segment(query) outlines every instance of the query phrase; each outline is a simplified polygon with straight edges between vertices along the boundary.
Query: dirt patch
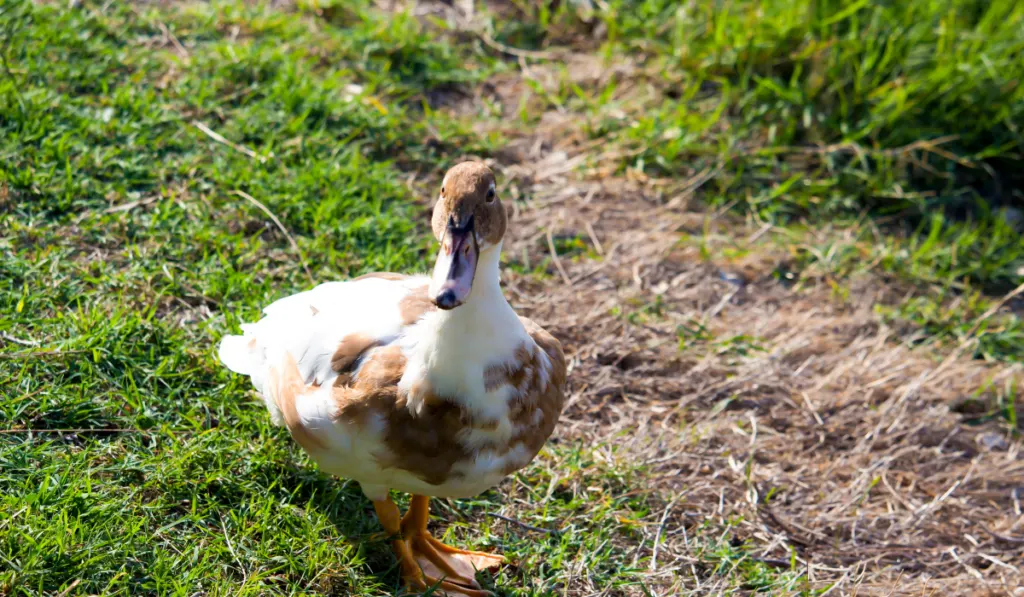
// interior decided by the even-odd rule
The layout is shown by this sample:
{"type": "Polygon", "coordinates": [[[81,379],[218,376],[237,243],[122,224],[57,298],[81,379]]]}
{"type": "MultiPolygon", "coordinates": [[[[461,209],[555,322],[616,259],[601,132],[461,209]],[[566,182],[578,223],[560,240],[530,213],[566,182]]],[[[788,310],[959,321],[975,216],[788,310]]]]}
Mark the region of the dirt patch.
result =
{"type": "MultiPolygon", "coordinates": [[[[795,291],[786,274],[792,256],[766,241],[777,232],[769,226],[696,207],[693,200],[716,175],[714,168],[695,169],[683,179],[657,180],[604,166],[618,160],[617,149],[582,134],[582,115],[561,112],[526,90],[522,73],[552,90],[562,83],[557,65],[520,60],[521,73],[503,73],[463,96],[454,112],[487,114],[497,104],[503,119],[481,119],[480,128],[499,127],[512,141],[489,162],[498,173],[504,199],[516,203],[506,246],[505,286],[512,305],[560,338],[571,361],[569,401],[557,434],[561,439],[610,444],[647,469],[649,487],[660,494],[660,506],[640,532],[642,540],[625,547],[649,556],[659,527],[662,549],[647,586],[661,594],[710,594],[726,586],[723,577],[703,568],[689,537],[712,533],[754,547],[754,559],[770,567],[804,571],[810,588],[836,594],[1013,594],[1024,582],[1024,446],[1003,421],[987,416],[1005,384],[1024,378],[1021,366],[971,360],[970,341],[952,349],[912,348],[915,339],[886,325],[873,306],[898,302],[905,293],[897,282],[865,274],[839,297],[827,280],[807,280],[795,291]],[[510,126],[524,104],[541,119],[535,127],[510,126]],[[715,246],[716,237],[744,249],[733,256],[715,246]]],[[[595,56],[573,55],[572,83],[600,87],[614,77],[631,80],[617,91],[642,106],[653,93],[634,64],[601,69],[595,56]]],[[[580,581],[565,594],[586,594],[600,589],[580,581]]]]}
{"type": "Polygon", "coordinates": [[[506,288],[513,306],[560,337],[572,362],[570,398],[559,432],[562,438],[613,443],[649,465],[649,480],[676,509],[668,515],[660,559],[673,578],[651,581],[671,590],[715,590],[714,576],[689,571],[694,554],[684,538],[709,521],[739,542],[751,542],[764,562],[789,568],[792,556],[814,588],[861,594],[914,594],[941,591],[948,594],[1004,594],[1023,582],[1024,552],[1024,464],[1020,443],[999,420],[970,425],[971,415],[956,408],[967,396],[990,402],[1005,383],[1022,377],[1020,365],[992,364],[968,358],[966,349],[941,354],[912,347],[872,309],[899,293],[879,277],[861,277],[841,299],[825,281],[794,292],[779,275],[790,257],[761,242],[772,230],[688,206],[709,176],[697,171],[686,181],[653,181],[640,177],[610,177],[583,168],[585,148],[566,134],[563,116],[553,113],[532,135],[517,138],[493,162],[508,197],[518,199],[507,246],[506,288]],[[751,251],[734,260],[681,241],[684,233],[731,238],[751,251]]]}

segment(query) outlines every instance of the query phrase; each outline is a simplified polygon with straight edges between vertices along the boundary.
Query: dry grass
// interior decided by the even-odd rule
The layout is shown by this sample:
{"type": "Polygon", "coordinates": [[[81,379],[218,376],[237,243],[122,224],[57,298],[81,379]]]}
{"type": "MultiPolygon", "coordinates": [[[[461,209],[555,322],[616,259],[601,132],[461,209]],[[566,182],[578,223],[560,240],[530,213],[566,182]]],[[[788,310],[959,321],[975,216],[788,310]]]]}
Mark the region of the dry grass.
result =
{"type": "MultiPolygon", "coordinates": [[[[983,386],[998,386],[1022,374],[1020,365],[991,365],[953,353],[945,355],[912,349],[871,310],[886,288],[879,279],[861,279],[850,296],[839,301],[826,283],[794,293],[772,277],[774,255],[764,255],[737,272],[702,260],[696,248],[680,246],[678,231],[701,223],[709,217],[658,199],[658,188],[616,179],[578,179],[555,163],[572,164],[568,154],[527,138],[522,162],[497,164],[509,186],[524,184],[532,201],[517,215],[509,255],[527,254],[534,264],[548,256],[547,233],[578,236],[604,248],[602,259],[558,259],[568,278],[509,275],[506,282],[515,306],[554,331],[572,356],[571,397],[561,434],[618,444],[652,465],[652,481],[677,508],[669,517],[661,553],[687,589],[702,589],[700,574],[688,579],[685,527],[742,517],[735,536],[755,542],[764,558],[788,566],[791,551],[816,587],[831,586],[839,594],[852,592],[967,593],[983,587],[1008,591],[1024,581],[1020,497],[1024,497],[1022,444],[988,425],[970,426],[951,407],[983,386]],[[741,354],[712,340],[679,350],[676,329],[697,321],[716,339],[747,337],[765,350],[741,354]],[[631,324],[616,309],[657,304],[658,313],[631,324]]],[[[754,238],[761,230],[729,225],[727,235],[754,238]]]]}
{"type": "MultiPolygon", "coordinates": [[[[574,115],[551,110],[528,133],[502,127],[513,140],[491,163],[503,182],[505,196],[518,199],[506,255],[523,272],[508,271],[504,280],[514,306],[561,338],[571,359],[570,398],[559,433],[562,438],[616,446],[618,456],[644,464],[661,506],[647,519],[639,542],[621,548],[649,552],[659,545],[658,571],[649,578],[658,594],[712,594],[728,582],[703,568],[688,537],[711,534],[754,545],[761,564],[804,572],[812,590],[855,595],[1020,594],[1024,565],[1024,464],[1021,439],[1008,437],[999,423],[972,424],[964,400],[993,401],[1000,387],[1022,377],[1021,365],[988,363],[967,357],[972,339],[945,351],[915,348],[909,331],[888,327],[873,306],[898,302],[904,290],[898,281],[870,275],[859,276],[841,297],[826,278],[791,288],[777,277],[791,259],[771,238],[784,232],[761,223],[689,206],[715,172],[704,168],[685,180],[653,179],[632,171],[616,176],[604,164],[617,149],[582,142],[574,115]],[[574,255],[558,255],[553,239],[576,239],[574,255]],[[742,258],[723,258],[722,246],[742,247],[742,258]],[[681,241],[688,233],[704,239],[705,247],[681,241]]],[[[519,105],[524,71],[537,81],[540,67],[530,66],[516,75],[501,75],[480,88],[476,100],[449,107],[462,112],[484,109],[478,103],[485,97],[507,108],[519,105]]],[[[577,81],[608,74],[576,68],[577,81]]],[[[569,594],[600,590],[581,581],[569,594]]]]}

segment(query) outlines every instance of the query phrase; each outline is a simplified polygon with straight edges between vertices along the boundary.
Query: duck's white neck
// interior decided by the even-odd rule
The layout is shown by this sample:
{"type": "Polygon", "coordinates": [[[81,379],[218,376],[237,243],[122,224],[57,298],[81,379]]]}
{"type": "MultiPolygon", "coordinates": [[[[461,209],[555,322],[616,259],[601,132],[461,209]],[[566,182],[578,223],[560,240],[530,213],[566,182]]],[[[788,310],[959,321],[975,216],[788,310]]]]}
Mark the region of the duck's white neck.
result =
{"type": "Polygon", "coordinates": [[[481,325],[488,328],[488,322],[494,322],[496,317],[514,313],[505,298],[500,285],[500,266],[501,242],[485,249],[479,253],[477,266],[471,290],[464,304],[449,311],[442,311],[440,314],[443,327],[468,325],[479,329],[481,325]]]}
{"type": "Polygon", "coordinates": [[[488,367],[514,360],[517,348],[530,339],[522,323],[503,295],[499,280],[499,264],[501,244],[481,250],[471,290],[464,304],[447,311],[439,310],[432,313],[414,328],[414,346],[402,385],[411,389],[415,387],[415,380],[425,378],[435,393],[457,401],[488,416],[503,416],[507,407],[506,397],[488,392],[484,384],[484,371],[488,367]]]}
{"type": "Polygon", "coordinates": [[[468,303],[483,302],[497,298],[502,302],[506,302],[500,286],[500,266],[501,242],[496,245],[487,248],[480,253],[477,269],[468,303]]]}
{"type": "Polygon", "coordinates": [[[448,311],[436,311],[435,327],[429,342],[440,358],[434,365],[446,370],[459,362],[464,367],[486,366],[512,357],[515,350],[523,340],[526,330],[504,296],[500,284],[500,261],[501,243],[481,251],[472,287],[466,301],[460,306],[448,311]]]}

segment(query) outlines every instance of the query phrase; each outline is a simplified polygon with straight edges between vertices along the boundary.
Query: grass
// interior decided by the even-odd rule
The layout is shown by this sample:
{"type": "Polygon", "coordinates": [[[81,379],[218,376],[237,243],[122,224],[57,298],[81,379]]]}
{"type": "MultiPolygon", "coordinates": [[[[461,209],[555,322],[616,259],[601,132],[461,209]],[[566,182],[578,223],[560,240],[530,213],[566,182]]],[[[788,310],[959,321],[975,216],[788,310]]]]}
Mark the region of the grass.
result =
{"type": "MultiPolygon", "coordinates": [[[[827,264],[831,274],[862,272],[862,264],[880,262],[880,270],[918,286],[937,310],[943,297],[980,291],[997,297],[1024,283],[1024,245],[1020,217],[1024,204],[1019,173],[1024,172],[1024,64],[1016,58],[1024,44],[1024,7],[1012,1],[939,0],[931,2],[703,2],[683,4],[666,0],[619,0],[587,13],[565,2],[552,12],[545,3],[518,1],[519,19],[493,19],[497,39],[535,49],[599,37],[598,51],[609,60],[628,55],[636,64],[632,74],[613,74],[595,85],[578,84],[567,67],[556,67],[558,84],[535,93],[533,106],[580,112],[586,134],[614,148],[607,157],[596,151],[594,160],[640,175],[690,178],[698,171],[716,170],[701,199],[710,205],[727,206],[792,231],[843,222],[859,228],[840,265],[827,264]]],[[[800,268],[819,261],[830,247],[819,247],[800,260],[800,268]]],[[[1017,361],[1024,357],[1019,348],[997,353],[1017,361]]],[[[1015,344],[1012,334],[1002,339],[1005,346],[1015,344]]],[[[815,244],[809,234],[799,244],[815,244]]]]}
{"type": "MultiPolygon", "coordinates": [[[[424,269],[429,245],[413,178],[433,180],[463,154],[496,155],[505,139],[478,126],[477,116],[441,109],[436,98],[514,68],[505,56],[434,21],[379,13],[367,3],[313,3],[284,8],[238,2],[201,4],[35,3],[19,0],[0,7],[0,312],[0,594],[209,595],[317,594],[370,596],[401,591],[388,545],[357,486],[320,475],[249,394],[246,383],[217,364],[211,343],[272,300],[320,281],[377,270],[424,269]]],[[[580,87],[563,68],[555,89],[536,83],[521,110],[529,131],[541,109],[555,106],[580,117],[581,134],[604,141],[617,155],[594,154],[593,162],[618,172],[679,179],[703,168],[721,168],[701,199],[777,225],[799,250],[792,264],[798,277],[829,276],[843,284],[866,271],[899,278],[917,294],[881,314],[940,344],[977,336],[977,358],[1024,361],[1024,333],[1017,315],[1003,312],[975,326],[1001,295],[1024,281],[1024,242],[999,207],[1018,206],[1024,117],[1022,7],[1014,2],[750,3],[611,2],[592,15],[521,0],[513,20],[481,8],[499,42],[532,50],[575,43],[614,59],[627,53],[640,62],[640,92],[616,78],[601,88],[580,87]],[[845,223],[845,233],[817,237],[820,227],[845,223]]],[[[564,594],[584,581],[611,594],[655,594],[660,580],[651,577],[653,536],[666,511],[666,496],[643,488],[647,469],[611,447],[564,439],[499,488],[472,500],[435,504],[449,535],[468,547],[501,548],[520,563],[490,581],[501,596],[564,594]],[[500,512],[558,533],[534,533],[485,515],[500,512]]],[[[798,566],[765,561],[726,525],[696,528],[694,576],[724,588],[809,594],[815,592],[798,566]]],[[[679,333],[680,346],[737,359],[764,350],[756,337],[715,338],[697,322],[679,333]]],[[[565,260],[595,258],[582,235],[552,241],[565,260]]],[[[995,416],[1016,417],[1017,386],[1003,388],[995,416]]],[[[633,324],[661,316],[662,304],[628,307],[633,324]]],[[[547,261],[517,265],[539,279],[558,277],[547,261]]]]}
{"type": "MultiPolygon", "coordinates": [[[[951,136],[945,156],[922,145],[921,166],[933,165],[932,175],[964,184],[969,170],[980,178],[989,178],[992,171],[955,169],[969,161],[990,160],[996,175],[1011,182],[1024,145],[1019,123],[1024,113],[1024,90],[1019,81],[1024,68],[1017,59],[1024,9],[1010,1],[941,0],[919,3],[846,3],[823,0],[790,3],[745,1],[727,3],[703,2],[684,5],[668,0],[618,0],[587,16],[605,27],[602,51],[607,56],[629,55],[640,62],[663,93],[639,115],[617,101],[615,87],[628,82],[614,79],[601,89],[564,89],[560,98],[589,104],[595,134],[620,136],[639,150],[626,163],[676,174],[691,159],[714,157],[723,161],[744,149],[748,169],[786,168],[786,160],[777,158],[783,150],[807,143],[838,145],[823,155],[819,175],[831,169],[850,173],[829,185],[864,203],[900,174],[892,149],[951,136]],[[728,129],[709,136],[705,132],[728,121],[728,129]],[[607,108],[625,109],[629,118],[614,117],[607,108]],[[845,159],[854,145],[863,147],[855,159],[845,159]],[[875,171],[868,181],[854,174],[870,170],[875,171]]],[[[543,3],[520,2],[524,13],[535,15],[535,31],[549,23],[547,32],[533,40],[557,45],[582,25],[579,12],[566,2],[554,15],[543,15],[543,3]]],[[[493,23],[511,30],[497,37],[523,44],[522,23],[493,23]]],[[[789,209],[806,206],[788,195],[789,209]]],[[[842,207],[840,193],[832,193],[833,207],[842,207]]],[[[915,199],[891,202],[901,207],[915,199]]]]}

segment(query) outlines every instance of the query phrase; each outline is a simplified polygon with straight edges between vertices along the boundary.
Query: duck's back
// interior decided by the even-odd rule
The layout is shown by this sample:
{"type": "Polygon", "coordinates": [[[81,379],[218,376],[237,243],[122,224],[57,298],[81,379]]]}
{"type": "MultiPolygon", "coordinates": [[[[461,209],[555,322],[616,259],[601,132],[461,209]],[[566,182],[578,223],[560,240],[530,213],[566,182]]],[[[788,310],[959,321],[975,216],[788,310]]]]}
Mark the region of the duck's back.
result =
{"type": "MultiPolygon", "coordinates": [[[[385,345],[392,342],[425,311],[426,291],[429,279],[423,276],[406,276],[391,274],[372,274],[349,281],[324,283],[310,290],[279,299],[263,310],[264,317],[255,323],[242,324],[242,336],[226,336],[221,341],[218,354],[221,361],[231,370],[250,377],[255,388],[265,398],[268,394],[267,382],[271,366],[281,363],[286,354],[291,354],[305,384],[327,385],[344,369],[338,361],[338,352],[347,338],[350,349],[353,339],[363,339],[369,345],[385,345]]],[[[275,405],[268,403],[275,422],[281,423],[280,414],[275,405]]]]}

